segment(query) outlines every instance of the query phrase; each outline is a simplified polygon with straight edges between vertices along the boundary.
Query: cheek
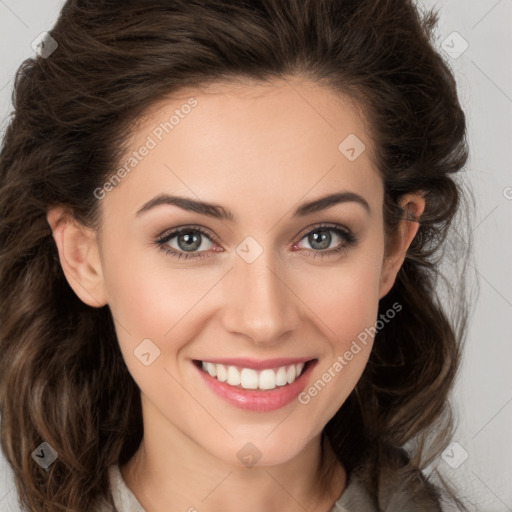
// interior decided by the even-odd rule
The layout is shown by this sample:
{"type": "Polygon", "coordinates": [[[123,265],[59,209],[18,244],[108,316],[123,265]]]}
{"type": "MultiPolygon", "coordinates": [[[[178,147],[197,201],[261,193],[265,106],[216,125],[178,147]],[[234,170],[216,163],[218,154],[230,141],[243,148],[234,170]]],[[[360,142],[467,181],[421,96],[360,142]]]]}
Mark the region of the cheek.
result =
{"type": "MultiPolygon", "coordinates": [[[[149,395],[159,394],[162,389],[173,388],[173,380],[169,377],[168,370],[176,377],[181,374],[182,369],[177,363],[182,350],[190,341],[199,337],[204,326],[203,320],[209,316],[201,314],[201,307],[204,303],[204,299],[222,276],[214,270],[207,272],[186,268],[170,270],[166,254],[152,254],[147,250],[131,253],[127,251],[116,258],[114,251],[110,253],[109,259],[106,263],[105,281],[109,297],[109,306],[115,321],[115,327],[120,348],[129,371],[141,389],[149,395]]],[[[185,395],[182,402],[186,403],[185,395]]]]}
{"type": "Polygon", "coordinates": [[[321,329],[333,350],[344,352],[351,342],[366,328],[375,324],[378,308],[381,261],[380,250],[368,251],[357,253],[343,261],[338,265],[327,268],[318,267],[300,271],[301,277],[296,277],[294,291],[312,311],[312,318],[318,320],[317,324],[321,329]]]}
{"type": "Polygon", "coordinates": [[[301,289],[298,293],[311,308],[317,326],[323,333],[324,345],[323,356],[317,367],[310,387],[298,399],[320,423],[326,422],[333,416],[355,387],[367,363],[373,343],[374,329],[377,318],[379,298],[379,286],[381,263],[381,254],[378,244],[373,251],[362,252],[336,267],[309,272],[308,277],[301,280],[301,289]]]}
{"type": "Polygon", "coordinates": [[[172,271],[165,264],[165,254],[147,255],[142,251],[131,254],[127,252],[117,260],[107,261],[105,281],[109,298],[109,305],[116,320],[120,324],[135,338],[152,337],[163,340],[166,336],[199,302],[215,282],[215,276],[209,279],[210,274],[202,273],[203,279],[194,279],[194,269],[188,268],[172,271]]]}
{"type": "Polygon", "coordinates": [[[211,286],[206,283],[190,282],[190,275],[185,272],[166,273],[159,270],[144,267],[144,262],[138,262],[143,266],[137,267],[136,259],[119,264],[110,274],[109,289],[112,299],[109,304],[116,322],[115,327],[120,349],[129,372],[143,393],[151,398],[163,412],[169,408],[169,395],[173,396],[173,404],[179,403],[183,405],[183,411],[190,409],[196,412],[190,398],[176,383],[176,379],[180,380],[180,368],[175,364],[181,349],[200,332],[199,322],[191,324],[187,319],[194,317],[195,307],[211,286]],[[142,273],[139,268],[147,268],[142,273]]]}

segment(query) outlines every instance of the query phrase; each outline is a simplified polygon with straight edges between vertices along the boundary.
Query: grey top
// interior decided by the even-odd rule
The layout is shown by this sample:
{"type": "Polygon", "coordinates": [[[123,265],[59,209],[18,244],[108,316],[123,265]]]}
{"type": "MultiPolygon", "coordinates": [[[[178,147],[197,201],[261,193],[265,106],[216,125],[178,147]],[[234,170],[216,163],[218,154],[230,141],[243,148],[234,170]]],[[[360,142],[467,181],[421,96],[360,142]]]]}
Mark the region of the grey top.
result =
{"type": "MultiPolygon", "coordinates": [[[[345,489],[330,511],[333,512],[378,512],[369,495],[362,485],[355,477],[351,477],[345,489]]],[[[118,465],[113,465],[109,467],[109,474],[110,484],[115,505],[119,512],[145,512],[144,509],[124,482],[118,465]]],[[[93,512],[112,512],[110,508],[105,504],[97,507],[93,512]]]]}

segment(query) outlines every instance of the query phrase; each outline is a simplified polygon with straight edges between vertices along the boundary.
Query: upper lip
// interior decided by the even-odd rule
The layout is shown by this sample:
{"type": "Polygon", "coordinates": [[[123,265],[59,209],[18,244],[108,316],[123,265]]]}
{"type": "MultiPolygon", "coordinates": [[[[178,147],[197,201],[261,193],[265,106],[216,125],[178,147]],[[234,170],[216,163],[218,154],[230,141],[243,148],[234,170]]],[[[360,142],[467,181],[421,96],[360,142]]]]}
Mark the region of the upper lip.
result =
{"type": "Polygon", "coordinates": [[[277,368],[301,363],[305,363],[315,358],[309,357],[301,357],[296,358],[277,358],[261,360],[246,358],[209,358],[199,360],[202,361],[229,366],[236,366],[244,368],[248,368],[256,370],[277,368]]]}

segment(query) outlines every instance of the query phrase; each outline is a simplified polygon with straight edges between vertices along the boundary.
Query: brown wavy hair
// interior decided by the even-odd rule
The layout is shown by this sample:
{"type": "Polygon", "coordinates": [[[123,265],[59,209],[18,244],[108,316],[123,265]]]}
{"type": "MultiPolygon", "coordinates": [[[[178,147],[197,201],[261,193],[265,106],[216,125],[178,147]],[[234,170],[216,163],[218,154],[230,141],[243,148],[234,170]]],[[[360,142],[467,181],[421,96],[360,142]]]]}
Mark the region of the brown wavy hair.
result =
{"type": "MultiPolygon", "coordinates": [[[[108,466],[129,461],[143,437],[140,391],[128,371],[119,348],[109,307],[94,308],[82,303],[65,280],[46,215],[49,208],[61,204],[78,221],[92,228],[99,225],[99,202],[94,193],[117,168],[135,122],[155,103],[182,89],[223,81],[251,80],[255,83],[299,75],[356,100],[368,119],[376,147],[375,160],[385,187],[384,207],[386,234],[391,237],[403,212],[397,204],[404,194],[421,190],[427,202],[418,230],[391,291],[380,301],[379,315],[398,302],[403,310],[377,334],[367,367],[353,392],[324,429],[340,461],[367,484],[380,510],[397,512],[395,496],[405,491],[416,501],[426,495],[438,511],[445,500],[458,501],[449,485],[425,470],[450,440],[454,427],[449,398],[465,336],[467,313],[464,294],[460,292],[457,310],[449,313],[439,296],[441,257],[454,238],[454,220],[463,207],[464,189],[453,174],[464,168],[467,160],[466,126],[452,71],[434,47],[433,34],[437,19],[435,11],[421,12],[409,0],[67,0],[51,33],[59,47],[47,58],[36,56],[23,62],[16,75],[13,97],[14,109],[5,133],[0,158],[0,399],[2,449],[13,470],[20,503],[33,512],[86,511],[100,498],[109,499],[108,466]],[[31,452],[44,440],[57,450],[58,458],[46,472],[31,459],[31,452]]],[[[468,249],[465,245],[456,256],[458,268],[463,268],[468,249]]]]}

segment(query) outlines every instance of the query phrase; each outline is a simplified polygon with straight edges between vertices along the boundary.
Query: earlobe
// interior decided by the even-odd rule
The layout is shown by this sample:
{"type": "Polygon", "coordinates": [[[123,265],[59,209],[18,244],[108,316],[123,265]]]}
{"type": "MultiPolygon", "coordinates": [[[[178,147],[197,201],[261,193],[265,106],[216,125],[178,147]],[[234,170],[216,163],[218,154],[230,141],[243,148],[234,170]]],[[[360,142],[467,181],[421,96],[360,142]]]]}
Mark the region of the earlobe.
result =
{"type": "Polygon", "coordinates": [[[95,231],[80,224],[61,207],[53,207],[47,213],[47,220],[52,230],[53,237],[56,244],[62,269],[69,284],[79,298],[86,304],[93,307],[101,307],[108,303],[105,291],[101,262],[95,231]]]}
{"type": "Polygon", "coordinates": [[[379,298],[383,297],[389,292],[393,285],[397,275],[405,259],[408,248],[416,235],[420,226],[419,220],[425,208],[425,200],[421,191],[413,194],[408,194],[402,197],[399,204],[403,211],[402,219],[399,222],[391,250],[385,256],[382,267],[379,294],[379,298]]]}

